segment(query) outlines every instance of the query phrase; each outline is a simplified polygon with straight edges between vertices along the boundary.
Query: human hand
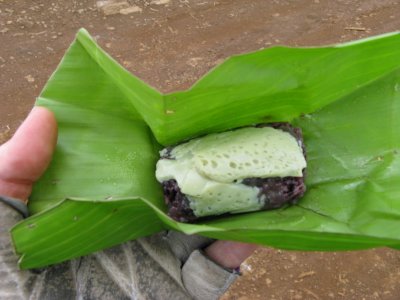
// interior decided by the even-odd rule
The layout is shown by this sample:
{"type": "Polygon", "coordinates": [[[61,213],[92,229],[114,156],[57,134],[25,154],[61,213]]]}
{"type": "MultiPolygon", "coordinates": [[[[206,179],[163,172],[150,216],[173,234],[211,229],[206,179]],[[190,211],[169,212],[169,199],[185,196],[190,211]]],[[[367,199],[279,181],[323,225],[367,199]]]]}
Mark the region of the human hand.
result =
{"type": "Polygon", "coordinates": [[[55,147],[57,139],[57,122],[51,111],[41,107],[34,107],[28,116],[11,139],[0,147],[0,195],[6,196],[21,200],[26,204],[31,193],[33,185],[45,171],[51,160],[55,147]]]}
{"type": "Polygon", "coordinates": [[[222,266],[229,269],[235,269],[239,267],[241,263],[251,255],[258,247],[257,245],[237,242],[229,241],[218,240],[206,248],[204,250],[207,256],[212,260],[222,266]]]}

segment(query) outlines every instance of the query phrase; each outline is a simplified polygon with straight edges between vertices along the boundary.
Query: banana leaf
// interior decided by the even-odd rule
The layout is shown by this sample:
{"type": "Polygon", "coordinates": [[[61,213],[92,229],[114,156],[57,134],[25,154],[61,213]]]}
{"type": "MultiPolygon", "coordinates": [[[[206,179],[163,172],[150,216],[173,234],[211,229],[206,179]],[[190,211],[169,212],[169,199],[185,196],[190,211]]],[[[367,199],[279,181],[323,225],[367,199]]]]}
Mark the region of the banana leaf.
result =
{"type": "Polygon", "coordinates": [[[292,48],[280,46],[229,58],[202,78],[189,89],[168,94],[162,94],[128,72],[99,47],[86,31],[82,28],[38,98],[37,105],[47,107],[55,113],[59,126],[59,138],[56,151],[50,167],[34,188],[29,205],[31,216],[12,228],[12,237],[22,268],[37,268],[80,256],[127,241],[168,229],[220,239],[233,240],[295,250],[350,250],[384,246],[400,249],[400,33],[392,33],[339,45],[310,48],[292,48]],[[308,165],[306,181],[308,191],[297,205],[276,210],[225,216],[193,224],[178,223],[167,216],[160,185],[155,178],[155,166],[160,148],[201,135],[253,124],[285,120],[302,128],[307,149],[308,165]]]}

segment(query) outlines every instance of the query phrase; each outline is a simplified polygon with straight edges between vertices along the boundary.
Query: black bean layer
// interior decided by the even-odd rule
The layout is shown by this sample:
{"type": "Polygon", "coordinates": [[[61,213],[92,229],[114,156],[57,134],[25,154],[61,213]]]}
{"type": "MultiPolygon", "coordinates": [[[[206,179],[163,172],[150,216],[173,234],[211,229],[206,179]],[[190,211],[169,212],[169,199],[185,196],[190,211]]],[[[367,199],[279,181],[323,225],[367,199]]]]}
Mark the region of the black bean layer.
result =
{"type": "Polygon", "coordinates": [[[286,177],[282,178],[277,177],[273,178],[247,178],[242,181],[243,184],[250,186],[259,188],[258,198],[265,199],[265,206],[262,208],[266,210],[279,208],[287,204],[293,204],[297,202],[300,197],[302,197],[306,190],[304,182],[304,177],[286,177]]]}
{"type": "Polygon", "coordinates": [[[181,191],[175,179],[171,179],[162,183],[164,194],[164,198],[168,208],[168,215],[175,220],[182,222],[192,222],[198,219],[194,214],[193,210],[189,207],[189,201],[185,195],[181,191]]]}

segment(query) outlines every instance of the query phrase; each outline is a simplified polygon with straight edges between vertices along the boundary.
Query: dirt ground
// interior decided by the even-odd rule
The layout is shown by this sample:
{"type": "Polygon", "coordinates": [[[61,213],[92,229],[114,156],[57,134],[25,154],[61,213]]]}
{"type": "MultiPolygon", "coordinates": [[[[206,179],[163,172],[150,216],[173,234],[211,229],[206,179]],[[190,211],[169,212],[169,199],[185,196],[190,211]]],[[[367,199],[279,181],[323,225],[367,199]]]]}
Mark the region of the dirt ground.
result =
{"type": "MultiPolygon", "coordinates": [[[[270,0],[237,1],[179,0],[143,0],[129,1],[115,12],[106,7],[99,8],[95,1],[14,1],[0,0],[0,144],[8,138],[28,113],[41,89],[55,68],[80,27],[85,27],[107,51],[130,71],[163,92],[173,91],[187,88],[214,66],[233,54],[248,52],[278,44],[304,46],[330,44],[392,31],[400,30],[400,2],[396,0],[352,0],[270,0]]],[[[387,249],[336,253],[328,253],[281,251],[265,248],[259,250],[242,265],[244,275],[232,286],[222,299],[400,299],[400,252],[387,249]]]]}

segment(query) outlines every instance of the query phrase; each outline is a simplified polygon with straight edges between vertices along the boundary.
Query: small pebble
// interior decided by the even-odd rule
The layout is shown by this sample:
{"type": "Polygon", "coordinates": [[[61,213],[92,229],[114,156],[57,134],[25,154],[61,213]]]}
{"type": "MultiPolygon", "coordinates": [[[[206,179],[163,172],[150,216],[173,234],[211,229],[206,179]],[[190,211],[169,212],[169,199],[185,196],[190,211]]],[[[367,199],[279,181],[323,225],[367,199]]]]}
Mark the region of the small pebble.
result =
{"type": "Polygon", "coordinates": [[[29,74],[30,75],[25,76],[26,80],[30,83],[34,82],[35,80],[33,76],[29,74]]]}

